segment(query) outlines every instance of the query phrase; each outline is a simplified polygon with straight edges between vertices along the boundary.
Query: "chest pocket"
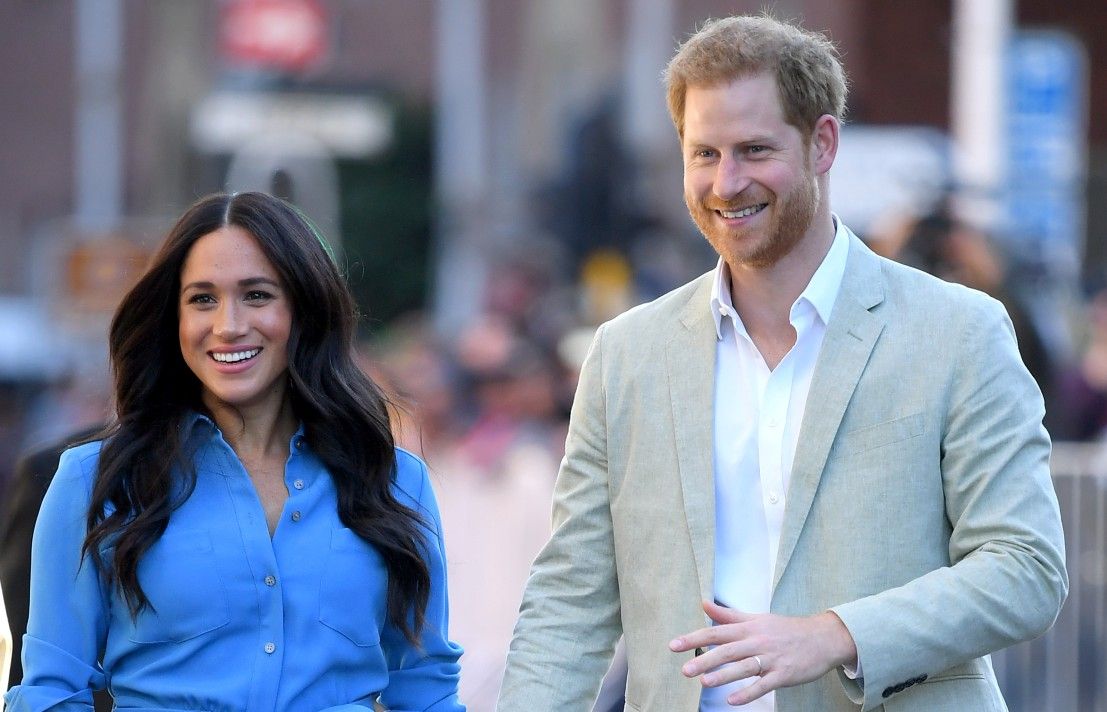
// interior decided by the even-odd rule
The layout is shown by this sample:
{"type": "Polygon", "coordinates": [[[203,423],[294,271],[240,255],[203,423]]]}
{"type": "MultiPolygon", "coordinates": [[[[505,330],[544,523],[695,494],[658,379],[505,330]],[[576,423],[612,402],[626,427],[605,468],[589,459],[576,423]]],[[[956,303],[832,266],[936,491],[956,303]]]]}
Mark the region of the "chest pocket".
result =
{"type": "MultiPolygon", "coordinates": [[[[179,643],[211,632],[227,624],[230,619],[224,586],[214,559],[214,551],[209,533],[205,531],[193,532],[175,532],[171,538],[162,537],[141,558],[138,565],[138,579],[151,605],[140,613],[133,623],[129,639],[137,643],[179,643]]],[[[130,624],[130,618],[124,603],[118,601],[122,615],[130,624]]]]}
{"type": "Polygon", "coordinates": [[[320,590],[319,622],[340,634],[359,647],[379,646],[380,635],[378,617],[382,618],[386,603],[387,587],[387,570],[383,561],[374,548],[348,528],[333,529],[326,564],[323,569],[320,590]]]}
{"type": "Polygon", "coordinates": [[[875,449],[903,442],[923,434],[926,424],[926,413],[921,412],[853,430],[838,436],[831,458],[843,458],[863,454],[875,449]]]}

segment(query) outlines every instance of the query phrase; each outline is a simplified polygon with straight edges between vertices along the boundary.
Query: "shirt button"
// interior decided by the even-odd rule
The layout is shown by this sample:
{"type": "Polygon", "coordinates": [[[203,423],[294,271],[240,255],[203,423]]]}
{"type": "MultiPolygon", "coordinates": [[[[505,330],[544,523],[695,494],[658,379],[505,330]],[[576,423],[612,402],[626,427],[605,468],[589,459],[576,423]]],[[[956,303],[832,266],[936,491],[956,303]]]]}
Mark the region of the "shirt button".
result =
{"type": "Polygon", "coordinates": [[[294,511],[291,515],[291,518],[293,522],[297,522],[301,520],[302,516],[301,512],[297,510],[298,511],[294,511]]]}
{"type": "Polygon", "coordinates": [[[264,651],[268,654],[274,653],[276,649],[276,644],[269,642],[264,645],[264,651]]]}
{"type": "Polygon", "coordinates": [[[304,489],[305,484],[302,479],[296,479],[293,483],[294,488],[298,490],[304,489]]]}
{"type": "Polygon", "coordinates": [[[276,578],[272,575],[267,575],[264,580],[265,584],[270,587],[275,586],[276,582],[276,578]]]}
{"type": "Polygon", "coordinates": [[[720,306],[719,309],[719,313],[724,316],[726,316],[727,312],[727,310],[725,306],[720,306]]]}
{"type": "Polygon", "coordinates": [[[776,492],[770,492],[768,498],[769,502],[772,504],[777,504],[780,498],[776,492]]]}
{"type": "Polygon", "coordinates": [[[304,439],[301,435],[301,437],[297,437],[295,443],[295,447],[298,449],[302,449],[304,446],[304,439]]]}

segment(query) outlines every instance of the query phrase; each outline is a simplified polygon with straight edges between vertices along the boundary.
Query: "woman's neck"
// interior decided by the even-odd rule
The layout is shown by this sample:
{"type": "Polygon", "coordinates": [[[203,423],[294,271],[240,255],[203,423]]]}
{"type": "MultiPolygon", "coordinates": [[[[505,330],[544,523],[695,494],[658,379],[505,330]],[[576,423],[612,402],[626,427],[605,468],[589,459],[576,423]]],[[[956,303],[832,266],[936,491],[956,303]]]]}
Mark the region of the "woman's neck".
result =
{"type": "Polygon", "coordinates": [[[297,427],[297,422],[289,398],[283,398],[275,407],[271,404],[262,404],[258,406],[237,407],[223,402],[211,402],[205,397],[205,403],[226,440],[240,457],[244,459],[271,456],[287,457],[289,442],[297,427]]]}

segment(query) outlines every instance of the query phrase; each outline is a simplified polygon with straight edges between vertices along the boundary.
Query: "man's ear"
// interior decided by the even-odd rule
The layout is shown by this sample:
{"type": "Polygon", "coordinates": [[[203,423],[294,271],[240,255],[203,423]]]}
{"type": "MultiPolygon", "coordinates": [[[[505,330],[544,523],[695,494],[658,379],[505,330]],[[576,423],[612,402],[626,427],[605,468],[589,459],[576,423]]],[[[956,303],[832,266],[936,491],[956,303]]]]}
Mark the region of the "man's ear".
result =
{"type": "Polygon", "coordinates": [[[817,120],[811,136],[809,157],[815,174],[822,175],[829,171],[834,162],[838,148],[840,123],[836,118],[825,113],[817,120]]]}

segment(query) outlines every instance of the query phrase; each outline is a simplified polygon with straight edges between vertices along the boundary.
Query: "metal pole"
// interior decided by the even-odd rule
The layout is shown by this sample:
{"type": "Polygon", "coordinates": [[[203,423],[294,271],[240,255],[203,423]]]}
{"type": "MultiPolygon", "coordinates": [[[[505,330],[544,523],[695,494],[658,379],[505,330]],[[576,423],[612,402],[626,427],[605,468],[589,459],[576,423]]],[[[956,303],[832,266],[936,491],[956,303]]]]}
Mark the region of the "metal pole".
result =
{"type": "Polygon", "coordinates": [[[956,207],[961,217],[980,228],[991,230],[999,226],[1006,151],[1003,120],[1005,103],[1004,74],[1004,58],[1014,20],[1014,0],[954,0],[952,57],[951,122],[954,149],[953,172],[958,191],[956,207]]]}
{"type": "Polygon", "coordinates": [[[121,0],[76,0],[76,18],[75,29],[77,100],[75,123],[75,226],[79,231],[95,233],[108,231],[117,227],[123,211],[123,152],[121,95],[120,82],[123,47],[123,24],[121,0]]]}
{"type": "Polygon", "coordinates": [[[626,79],[625,87],[626,97],[623,122],[627,129],[628,147],[647,159],[657,152],[659,146],[669,147],[675,142],[674,133],[665,110],[664,95],[660,79],[661,73],[675,48],[673,0],[631,0],[627,13],[628,29],[625,53],[626,79]]]}
{"type": "Polygon", "coordinates": [[[482,245],[485,220],[483,215],[488,181],[485,108],[486,96],[484,62],[484,0],[438,0],[437,54],[435,184],[439,204],[436,225],[437,261],[434,284],[434,324],[438,333],[447,336],[456,334],[480,312],[487,267],[482,245]]]}

